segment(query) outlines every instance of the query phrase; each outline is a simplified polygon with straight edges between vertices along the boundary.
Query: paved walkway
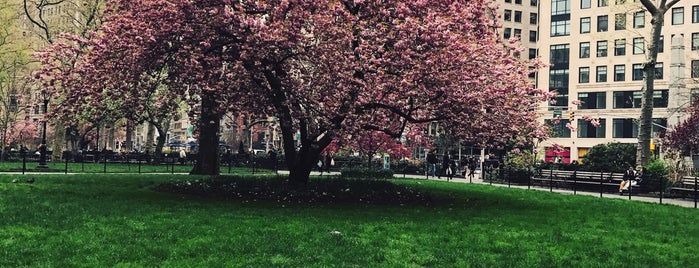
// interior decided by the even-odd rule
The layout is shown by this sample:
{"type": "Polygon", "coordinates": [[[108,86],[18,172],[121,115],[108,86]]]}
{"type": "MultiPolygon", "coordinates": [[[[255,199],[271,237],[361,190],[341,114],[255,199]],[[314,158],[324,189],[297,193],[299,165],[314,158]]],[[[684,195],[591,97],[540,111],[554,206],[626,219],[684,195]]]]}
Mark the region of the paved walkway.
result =
{"type": "MultiPolygon", "coordinates": [[[[490,184],[494,186],[536,190],[545,191],[552,191],[547,187],[543,188],[533,186],[529,187],[526,185],[518,185],[512,184],[512,185],[497,183],[492,183],[484,181],[479,178],[475,178],[471,181],[467,178],[455,178],[450,181],[461,183],[467,183],[490,184]]],[[[670,204],[684,207],[695,208],[697,207],[693,199],[663,198],[662,200],[662,204],[670,204]]],[[[571,190],[553,188],[552,192],[563,194],[569,194],[586,195],[600,197],[600,192],[589,192],[579,191],[575,192],[571,190]]],[[[639,201],[651,203],[661,203],[660,199],[656,197],[650,197],[631,195],[631,201],[639,201]]],[[[603,193],[602,198],[612,198],[629,200],[628,194],[620,195],[617,193],[603,193]]],[[[406,178],[425,179],[425,176],[411,175],[405,175],[406,178]]],[[[437,180],[446,181],[445,176],[440,179],[430,176],[429,180],[437,180]]],[[[394,177],[403,178],[404,174],[395,174],[394,177]]],[[[480,176],[477,172],[476,177],[480,176]]]]}

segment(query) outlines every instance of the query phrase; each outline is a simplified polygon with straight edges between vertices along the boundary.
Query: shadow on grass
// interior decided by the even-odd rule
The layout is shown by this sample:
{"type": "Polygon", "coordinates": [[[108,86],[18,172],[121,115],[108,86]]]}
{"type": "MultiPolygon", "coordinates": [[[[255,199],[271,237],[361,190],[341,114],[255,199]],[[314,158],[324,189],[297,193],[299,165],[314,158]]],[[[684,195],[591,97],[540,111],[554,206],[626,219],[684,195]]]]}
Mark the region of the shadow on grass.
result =
{"type": "Polygon", "coordinates": [[[410,180],[379,180],[347,179],[332,177],[314,178],[305,186],[291,186],[283,176],[217,176],[205,178],[179,179],[156,185],[151,189],[160,192],[189,195],[212,199],[248,201],[269,201],[277,203],[302,204],[346,204],[401,206],[445,207],[464,209],[489,210],[548,210],[552,205],[542,200],[524,198],[521,193],[513,193],[492,187],[482,187],[471,185],[430,181],[410,180]]]}
{"type": "Polygon", "coordinates": [[[368,180],[333,178],[314,178],[305,186],[294,186],[289,184],[286,177],[280,176],[273,177],[265,176],[254,177],[250,176],[241,177],[233,176],[217,176],[208,178],[178,180],[156,185],[153,189],[160,192],[193,195],[208,198],[250,201],[267,201],[302,204],[306,203],[333,204],[366,204],[403,206],[407,205],[430,206],[437,206],[450,203],[451,199],[424,191],[410,185],[403,185],[384,180],[368,180]]]}

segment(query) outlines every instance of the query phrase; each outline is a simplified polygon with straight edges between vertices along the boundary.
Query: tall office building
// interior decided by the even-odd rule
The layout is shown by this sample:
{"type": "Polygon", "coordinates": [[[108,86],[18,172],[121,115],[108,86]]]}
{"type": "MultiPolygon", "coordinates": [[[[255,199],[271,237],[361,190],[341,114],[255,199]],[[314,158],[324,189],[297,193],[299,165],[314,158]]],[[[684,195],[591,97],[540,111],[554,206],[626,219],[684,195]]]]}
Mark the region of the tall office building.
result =
{"type": "MultiPolygon", "coordinates": [[[[540,37],[538,45],[542,60],[551,65],[538,73],[538,87],[557,92],[556,104],[548,103],[540,107],[541,120],[552,127],[554,137],[540,145],[545,152],[545,161],[551,161],[557,158],[566,163],[582,158],[594,145],[612,142],[637,143],[638,125],[641,109],[642,70],[651,29],[651,17],[638,0],[547,0],[540,3],[540,37]],[[594,125],[582,117],[594,119],[599,122],[599,127],[594,125]],[[557,144],[564,148],[563,152],[553,149],[557,144]],[[558,116],[562,117],[559,122],[553,118],[558,116]]],[[[691,99],[699,93],[699,42],[699,0],[683,0],[666,13],[655,71],[653,123],[653,143],[655,151],[663,150],[659,137],[665,129],[681,120],[679,110],[689,105],[691,99]]]]}
{"type": "Polygon", "coordinates": [[[501,29],[501,36],[505,39],[509,39],[515,37],[519,37],[522,45],[525,49],[526,55],[521,55],[522,58],[534,59],[537,55],[537,50],[536,46],[539,38],[538,22],[539,24],[538,0],[498,0],[497,4],[499,5],[498,14],[501,16],[500,21],[503,25],[501,29]]]}

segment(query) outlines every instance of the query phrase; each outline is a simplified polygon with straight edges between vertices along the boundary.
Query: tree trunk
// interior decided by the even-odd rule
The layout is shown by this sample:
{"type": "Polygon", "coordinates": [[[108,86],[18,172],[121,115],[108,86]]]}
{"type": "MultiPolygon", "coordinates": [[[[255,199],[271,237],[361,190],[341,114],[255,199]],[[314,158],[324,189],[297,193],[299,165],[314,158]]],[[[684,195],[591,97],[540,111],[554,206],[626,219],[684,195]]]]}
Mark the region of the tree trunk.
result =
{"type": "Polygon", "coordinates": [[[216,111],[216,103],[213,95],[202,95],[202,109],[198,125],[199,129],[199,150],[197,156],[197,160],[191,174],[206,175],[219,175],[220,173],[218,154],[219,128],[220,128],[221,116],[216,111]]]}
{"type": "Polygon", "coordinates": [[[124,150],[126,152],[131,152],[133,149],[133,126],[131,121],[127,121],[126,128],[126,134],[125,141],[123,146],[125,147],[124,150]]]}
{"type": "Polygon", "coordinates": [[[153,124],[149,122],[147,124],[146,138],[145,141],[145,154],[149,156],[147,162],[150,162],[151,156],[152,158],[153,148],[153,137],[155,133],[155,128],[153,124]]]}
{"type": "Polygon", "coordinates": [[[655,66],[657,61],[658,47],[664,19],[664,12],[659,12],[653,14],[651,22],[651,37],[648,43],[648,47],[646,53],[646,61],[643,67],[643,80],[641,110],[638,135],[638,140],[636,164],[642,166],[650,162],[651,158],[650,143],[652,132],[653,102],[653,97],[655,74],[655,66]]]}

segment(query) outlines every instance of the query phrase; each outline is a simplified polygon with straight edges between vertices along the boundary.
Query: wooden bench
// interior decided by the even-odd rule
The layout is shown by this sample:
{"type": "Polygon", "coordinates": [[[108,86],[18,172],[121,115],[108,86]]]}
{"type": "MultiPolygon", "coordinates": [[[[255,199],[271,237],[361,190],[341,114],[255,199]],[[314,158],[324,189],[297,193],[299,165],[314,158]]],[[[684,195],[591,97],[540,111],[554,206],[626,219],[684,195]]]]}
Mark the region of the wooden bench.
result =
{"type": "MultiPolygon", "coordinates": [[[[623,180],[624,173],[602,172],[579,171],[557,170],[541,170],[541,172],[537,172],[532,178],[532,183],[540,185],[542,187],[561,188],[577,190],[585,190],[593,188],[596,188],[601,191],[605,190],[608,192],[613,191],[617,191],[620,184],[623,180]]],[[[637,185],[631,187],[632,191],[639,186],[637,185]]]]}
{"type": "Polygon", "coordinates": [[[699,185],[697,185],[699,178],[690,176],[684,176],[678,181],[673,184],[670,189],[671,193],[684,197],[693,197],[698,190],[699,192],[699,185]]]}

